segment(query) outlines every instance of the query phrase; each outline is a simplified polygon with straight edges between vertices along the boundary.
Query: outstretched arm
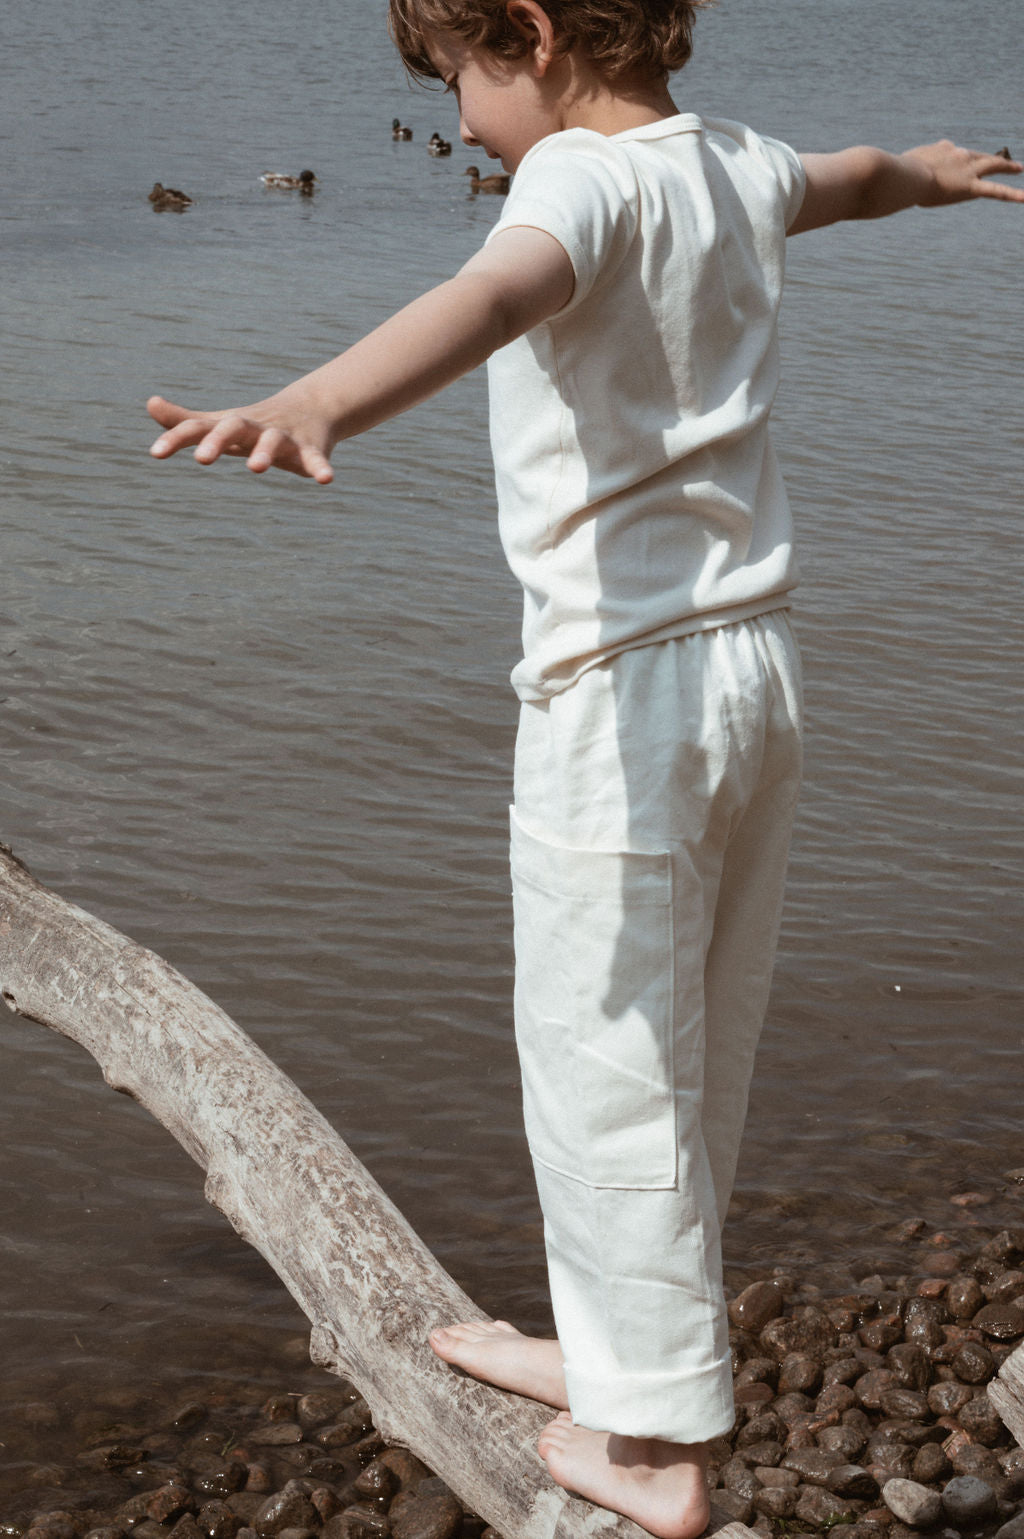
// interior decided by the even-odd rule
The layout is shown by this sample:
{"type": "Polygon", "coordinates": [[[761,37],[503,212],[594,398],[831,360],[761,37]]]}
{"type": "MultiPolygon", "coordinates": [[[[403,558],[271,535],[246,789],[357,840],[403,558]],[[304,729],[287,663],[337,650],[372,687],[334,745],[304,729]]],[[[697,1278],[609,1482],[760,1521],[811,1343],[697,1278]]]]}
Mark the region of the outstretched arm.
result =
{"type": "Polygon", "coordinates": [[[966,150],[947,140],[910,150],[898,156],[871,147],[856,147],[832,154],[810,154],[801,156],[807,179],[804,202],[788,233],[795,234],[844,220],[882,217],[913,206],[935,207],[978,198],[1024,203],[1024,190],[986,179],[996,174],[1020,174],[1024,165],[1000,155],[966,150]]]}
{"type": "Polygon", "coordinates": [[[149,413],[165,430],[149,450],[159,460],[193,445],[197,462],[209,465],[224,455],[245,457],[249,468],[259,474],[275,466],[326,484],[334,478],[328,458],[335,445],[411,407],[482,363],[491,353],[561,309],[572,296],[575,275],[565,250],[552,236],[531,227],[517,227],[501,232],[451,279],[411,303],[340,356],[263,401],[228,411],[195,412],[155,396],[146,403],[149,413]]]}

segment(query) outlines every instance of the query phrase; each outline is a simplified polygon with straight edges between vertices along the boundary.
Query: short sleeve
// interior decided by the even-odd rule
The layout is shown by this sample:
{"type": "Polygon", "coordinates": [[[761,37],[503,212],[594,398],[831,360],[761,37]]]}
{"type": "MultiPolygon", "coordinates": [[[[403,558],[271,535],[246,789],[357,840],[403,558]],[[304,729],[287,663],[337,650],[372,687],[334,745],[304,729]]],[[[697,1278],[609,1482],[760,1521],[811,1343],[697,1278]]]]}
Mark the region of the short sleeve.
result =
{"type": "Polygon", "coordinates": [[[630,159],[607,137],[585,130],[568,130],[541,141],[528,152],[516,173],[501,219],[489,234],[488,241],[506,229],[523,226],[538,228],[553,236],[565,249],[574,270],[575,285],[572,299],[560,314],[564,315],[590,293],[601,276],[616,269],[629,248],[639,223],[639,193],[630,159]]]}
{"type": "Polygon", "coordinates": [[[760,134],[739,123],[706,119],[706,128],[726,133],[731,138],[739,140],[749,152],[756,155],[770,167],[779,189],[784,213],[784,226],[788,230],[798,214],[804,198],[806,183],[804,167],[797,152],[785,142],[760,134]]]}

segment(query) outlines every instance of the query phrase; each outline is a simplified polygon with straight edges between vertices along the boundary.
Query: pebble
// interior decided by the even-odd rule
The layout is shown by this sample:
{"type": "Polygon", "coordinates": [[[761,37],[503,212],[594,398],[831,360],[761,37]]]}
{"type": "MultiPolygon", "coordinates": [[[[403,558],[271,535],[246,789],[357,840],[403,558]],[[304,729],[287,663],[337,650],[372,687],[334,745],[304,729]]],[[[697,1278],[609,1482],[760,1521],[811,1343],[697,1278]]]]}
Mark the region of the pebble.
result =
{"type": "Polygon", "coordinates": [[[941,1495],[941,1503],[947,1517],[954,1525],[973,1527],[991,1517],[995,1513],[997,1502],[996,1493],[987,1482],[972,1476],[957,1476],[948,1482],[941,1495]]]}
{"type": "MultiPolygon", "coordinates": [[[[876,1275],[835,1287],[779,1273],[745,1285],[728,1306],[736,1366],[737,1426],[712,1446],[713,1502],[723,1518],[751,1525],[763,1539],[842,1528],[844,1539],[915,1539],[928,1512],[941,1539],[1024,1539],[1024,1461],[987,1398],[985,1387],[1024,1333],[1024,1228],[973,1237],[973,1255],[953,1235],[929,1236],[916,1219],[904,1226],[904,1243],[918,1251],[905,1262],[907,1276],[876,1275]]],[[[148,1420],[145,1399],[133,1388],[73,1417],[53,1402],[33,1399],[33,1385],[20,1385],[11,1411],[26,1447],[24,1513],[0,1528],[0,1539],[308,1539],[503,1539],[462,1508],[448,1488],[407,1449],[384,1446],[361,1396],[342,1380],[319,1391],[275,1394],[260,1407],[231,1405],[230,1392],[210,1393],[148,1420]],[[29,1486],[34,1458],[40,1484],[29,1486]]]]}
{"type": "Polygon", "coordinates": [[[910,1479],[894,1478],[887,1481],[882,1489],[883,1501],[897,1519],[915,1529],[933,1527],[940,1519],[943,1512],[942,1500],[938,1492],[910,1479]]]}

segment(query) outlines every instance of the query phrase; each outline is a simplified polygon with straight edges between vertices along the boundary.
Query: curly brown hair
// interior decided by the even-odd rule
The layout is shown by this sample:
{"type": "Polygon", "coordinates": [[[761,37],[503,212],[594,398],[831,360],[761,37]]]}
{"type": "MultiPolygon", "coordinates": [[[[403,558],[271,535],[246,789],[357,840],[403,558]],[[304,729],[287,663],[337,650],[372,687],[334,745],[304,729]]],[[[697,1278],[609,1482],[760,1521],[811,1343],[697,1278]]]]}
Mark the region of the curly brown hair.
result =
{"type": "MultiPolygon", "coordinates": [[[[544,0],[544,7],[553,24],[564,52],[580,46],[603,76],[611,81],[634,75],[660,79],[685,65],[692,53],[692,32],[697,9],[715,0],[544,0]]],[[[456,34],[472,46],[481,45],[501,59],[524,58],[529,46],[525,37],[509,20],[507,0],[389,0],[389,28],[408,71],[421,81],[441,78],[428,50],[428,35],[438,31],[456,34]]]]}

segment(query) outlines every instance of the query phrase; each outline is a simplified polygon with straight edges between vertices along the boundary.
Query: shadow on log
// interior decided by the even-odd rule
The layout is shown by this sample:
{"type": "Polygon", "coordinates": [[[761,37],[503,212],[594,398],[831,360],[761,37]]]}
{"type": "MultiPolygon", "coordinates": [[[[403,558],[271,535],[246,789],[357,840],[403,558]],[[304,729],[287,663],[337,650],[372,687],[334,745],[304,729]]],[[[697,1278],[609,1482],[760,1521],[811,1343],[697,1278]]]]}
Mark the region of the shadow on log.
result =
{"type": "MultiPolygon", "coordinates": [[[[426,1343],[430,1329],[456,1319],[487,1318],[450,1278],[349,1148],[288,1077],[207,997],[157,956],[45,888],[0,844],[0,993],[12,1011],[74,1039],[96,1059],[108,1084],[144,1105],[207,1172],[206,1196],[275,1270],[312,1323],[311,1355],[315,1363],[351,1380],[366,1398],[381,1436],[408,1447],[444,1479],[463,1502],[509,1539],[637,1539],[645,1532],[635,1524],[570,1495],[553,1483],[535,1450],[536,1437],[552,1414],[547,1407],[463,1377],[439,1361],[426,1343]]],[[[725,1539],[744,1539],[751,1530],[714,1514],[709,1531],[725,1539]]]]}

